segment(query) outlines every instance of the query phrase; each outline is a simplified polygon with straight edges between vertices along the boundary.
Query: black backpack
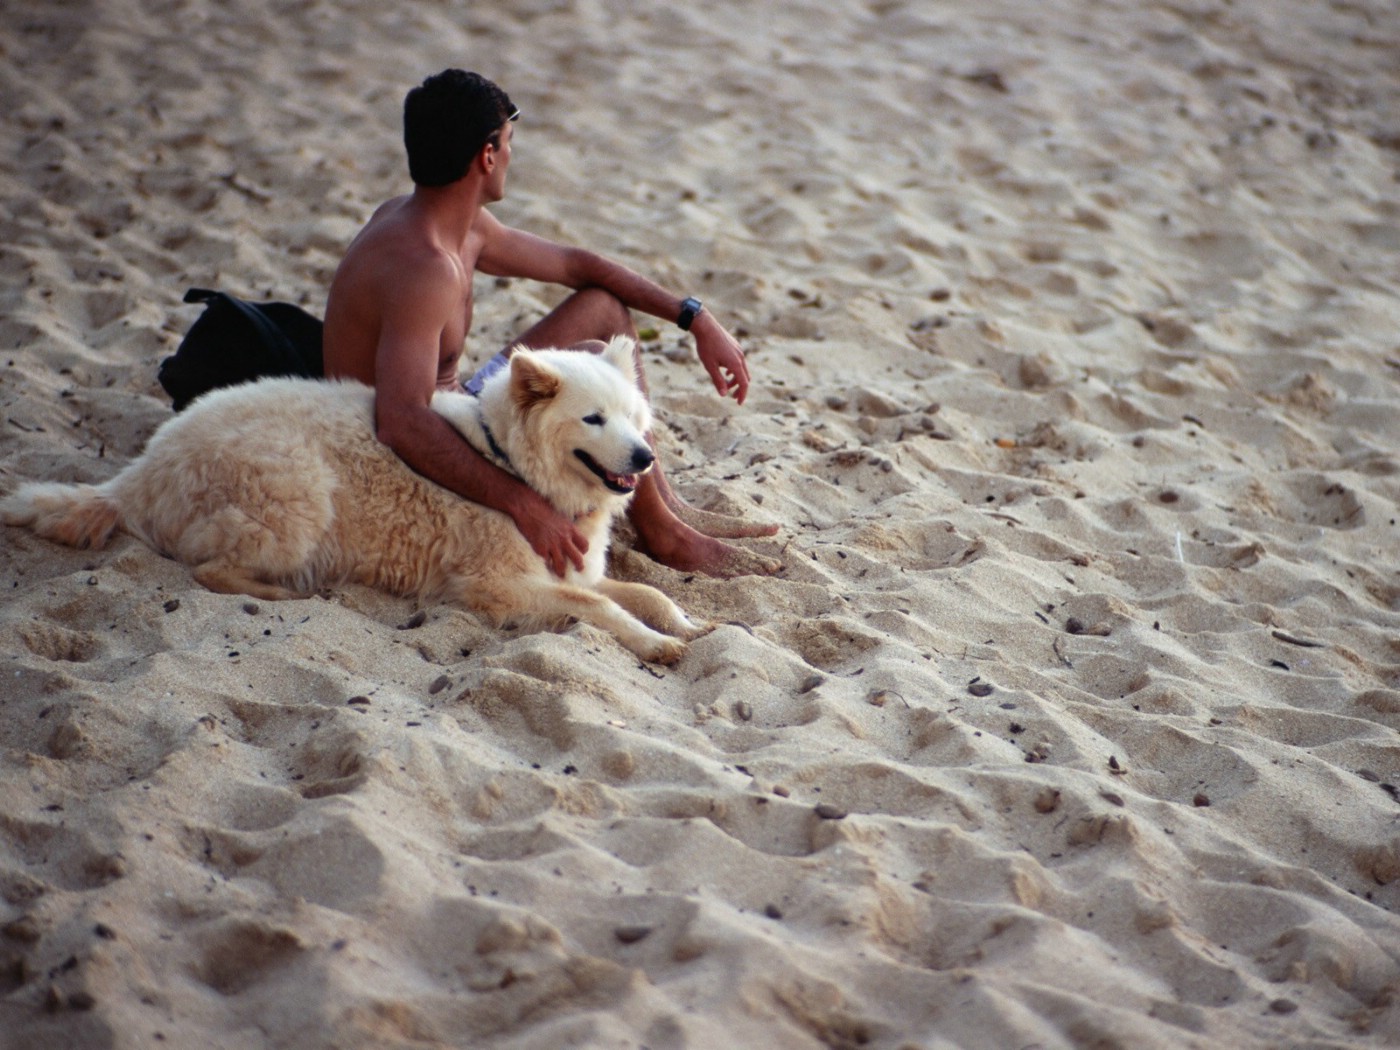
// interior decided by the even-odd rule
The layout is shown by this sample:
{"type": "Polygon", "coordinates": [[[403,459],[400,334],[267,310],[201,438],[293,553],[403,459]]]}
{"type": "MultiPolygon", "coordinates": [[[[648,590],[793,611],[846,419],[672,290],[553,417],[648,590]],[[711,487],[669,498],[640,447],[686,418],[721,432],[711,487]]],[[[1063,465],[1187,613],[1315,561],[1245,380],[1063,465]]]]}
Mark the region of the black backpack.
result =
{"type": "Polygon", "coordinates": [[[159,366],[158,380],[170,396],[177,413],[206,391],[272,376],[322,377],[323,373],[322,346],[323,323],[299,307],[283,302],[250,303],[213,290],[190,288],[183,298],[186,303],[205,303],[204,312],[197,318],[173,355],[165,358],[159,366]]]}

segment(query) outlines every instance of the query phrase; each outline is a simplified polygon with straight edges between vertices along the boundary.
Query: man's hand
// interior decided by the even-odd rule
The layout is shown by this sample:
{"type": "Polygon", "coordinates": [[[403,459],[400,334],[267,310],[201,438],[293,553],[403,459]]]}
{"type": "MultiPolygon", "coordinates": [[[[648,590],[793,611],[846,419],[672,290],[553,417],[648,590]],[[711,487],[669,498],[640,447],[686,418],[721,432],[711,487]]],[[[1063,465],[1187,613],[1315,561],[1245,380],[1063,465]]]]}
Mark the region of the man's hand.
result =
{"type": "Polygon", "coordinates": [[[560,514],[543,498],[532,492],[533,499],[528,498],[510,511],[518,529],[555,575],[563,577],[571,563],[578,572],[584,569],[584,555],[588,549],[588,542],[569,520],[560,514]]]}
{"type": "Polygon", "coordinates": [[[743,351],[737,342],[707,311],[697,317],[692,329],[696,342],[698,356],[722,398],[733,395],[739,405],[744,403],[749,383],[749,375],[743,351]]]}

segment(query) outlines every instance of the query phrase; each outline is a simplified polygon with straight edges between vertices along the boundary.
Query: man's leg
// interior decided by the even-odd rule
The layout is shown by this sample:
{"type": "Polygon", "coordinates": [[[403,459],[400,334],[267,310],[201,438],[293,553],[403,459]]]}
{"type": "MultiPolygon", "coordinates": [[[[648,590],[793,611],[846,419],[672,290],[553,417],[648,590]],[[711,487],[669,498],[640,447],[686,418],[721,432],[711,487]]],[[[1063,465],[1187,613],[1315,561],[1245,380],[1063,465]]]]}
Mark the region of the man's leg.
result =
{"type": "MultiPolygon", "coordinates": [[[[781,564],[716,538],[771,536],[778,531],[777,525],[752,525],[738,518],[700,510],[685,503],[670,489],[659,460],[641,482],[629,508],[629,516],[637,532],[639,547],[658,561],[680,571],[698,571],[717,576],[776,573],[781,564]]],[[[512,344],[534,348],[571,347],[592,340],[606,341],[619,334],[637,340],[637,333],[629,310],[611,294],[595,288],[576,292],[512,344]]],[[[638,370],[643,391],[648,392],[638,350],[638,370]]]]}

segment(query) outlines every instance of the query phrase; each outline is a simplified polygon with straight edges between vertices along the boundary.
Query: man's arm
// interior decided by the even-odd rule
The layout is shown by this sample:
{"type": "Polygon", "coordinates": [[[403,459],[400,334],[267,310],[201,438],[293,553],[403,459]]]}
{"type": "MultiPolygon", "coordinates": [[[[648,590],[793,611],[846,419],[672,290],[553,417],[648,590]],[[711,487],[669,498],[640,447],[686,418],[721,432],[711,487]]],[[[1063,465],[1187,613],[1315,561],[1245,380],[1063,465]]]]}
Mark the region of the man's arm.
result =
{"type": "MultiPolygon", "coordinates": [[[[563,245],[503,225],[485,211],[479,221],[483,231],[483,248],[477,260],[477,268],[488,275],[519,277],[576,288],[598,287],[607,291],[631,309],[674,323],[679,316],[682,299],[627,267],[588,250],[563,245]]],[[[742,405],[750,382],[744,353],[736,341],[708,311],[702,311],[691,326],[699,358],[721,396],[733,395],[742,405]]]]}
{"type": "Polygon", "coordinates": [[[447,281],[426,275],[426,279],[401,281],[399,287],[415,289],[386,305],[375,363],[375,423],[378,438],[418,473],[468,499],[509,515],[529,543],[557,575],[563,575],[570,562],[581,571],[588,541],[539,494],[482,457],[430,405],[436,382],[436,369],[443,324],[439,321],[458,309],[455,274],[447,281]]]}

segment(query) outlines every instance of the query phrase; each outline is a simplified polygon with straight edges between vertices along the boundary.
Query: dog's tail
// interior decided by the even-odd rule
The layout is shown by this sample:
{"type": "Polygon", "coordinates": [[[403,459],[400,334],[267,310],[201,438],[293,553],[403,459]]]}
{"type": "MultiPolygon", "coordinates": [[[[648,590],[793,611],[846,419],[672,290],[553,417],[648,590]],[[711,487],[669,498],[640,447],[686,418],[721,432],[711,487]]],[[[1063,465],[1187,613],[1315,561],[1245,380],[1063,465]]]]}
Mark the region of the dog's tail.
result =
{"type": "Polygon", "coordinates": [[[0,520],[6,524],[28,527],[40,536],[81,549],[104,547],[121,522],[120,506],[103,486],[46,482],[26,483],[0,502],[0,520]]]}

